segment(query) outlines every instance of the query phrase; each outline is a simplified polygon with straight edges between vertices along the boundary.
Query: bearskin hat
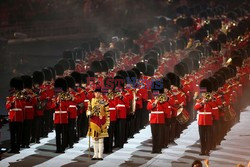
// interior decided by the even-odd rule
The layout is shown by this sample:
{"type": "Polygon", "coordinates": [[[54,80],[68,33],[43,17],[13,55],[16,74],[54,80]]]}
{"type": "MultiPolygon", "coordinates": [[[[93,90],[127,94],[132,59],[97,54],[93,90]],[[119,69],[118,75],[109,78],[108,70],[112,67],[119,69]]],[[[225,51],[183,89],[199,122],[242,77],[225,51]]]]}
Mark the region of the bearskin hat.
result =
{"type": "Polygon", "coordinates": [[[156,70],[158,67],[158,63],[157,59],[151,58],[150,58],[147,63],[150,65],[152,65],[156,70]]]}
{"type": "Polygon", "coordinates": [[[47,81],[51,81],[53,77],[53,75],[50,69],[46,68],[44,68],[45,69],[42,69],[43,74],[44,72],[44,80],[47,81]]]}
{"type": "Polygon", "coordinates": [[[66,76],[64,79],[66,80],[68,87],[73,89],[75,86],[75,81],[73,77],[71,76],[66,76]]]}
{"type": "Polygon", "coordinates": [[[52,79],[54,79],[55,81],[56,76],[56,72],[54,68],[52,67],[45,67],[50,70],[52,75],[52,79]]]}
{"type": "Polygon", "coordinates": [[[56,78],[54,85],[56,93],[58,91],[62,91],[67,92],[68,88],[67,81],[63,78],[58,78],[57,80],[56,78]]]}
{"type": "Polygon", "coordinates": [[[70,65],[69,69],[74,71],[75,69],[75,61],[72,59],[68,59],[69,65],[70,65]]]}
{"type": "Polygon", "coordinates": [[[176,86],[178,84],[177,81],[177,77],[175,73],[170,72],[166,74],[166,78],[170,81],[170,84],[176,86]]]}
{"type": "Polygon", "coordinates": [[[136,73],[137,78],[138,80],[141,76],[140,70],[138,68],[135,67],[131,69],[136,73]]]}
{"type": "Polygon", "coordinates": [[[105,60],[101,60],[103,61],[100,61],[102,69],[102,72],[108,72],[109,68],[108,64],[105,60]]]}
{"type": "Polygon", "coordinates": [[[170,80],[165,77],[163,77],[162,80],[163,80],[163,84],[164,88],[168,89],[169,91],[171,87],[171,83],[170,80]]]}
{"type": "Polygon", "coordinates": [[[76,84],[77,84],[81,85],[82,79],[81,78],[81,74],[78,72],[75,71],[71,73],[71,75],[74,79],[76,84]]]}
{"type": "Polygon", "coordinates": [[[11,79],[10,82],[10,88],[14,88],[16,90],[22,90],[24,86],[24,84],[22,78],[18,77],[15,77],[11,79]]]}
{"type": "Polygon", "coordinates": [[[183,77],[185,74],[185,70],[184,66],[180,63],[179,63],[175,65],[174,68],[174,73],[179,76],[183,77]]]}
{"type": "Polygon", "coordinates": [[[63,67],[65,71],[66,70],[70,69],[70,64],[68,60],[69,59],[60,59],[58,62],[59,65],[60,63],[63,67]]]}
{"type": "Polygon", "coordinates": [[[209,82],[211,81],[207,79],[203,79],[200,83],[200,88],[205,88],[206,90],[206,92],[210,92],[210,94],[213,90],[213,87],[211,86],[213,86],[211,82],[209,82]]]}
{"type": "Polygon", "coordinates": [[[64,74],[64,67],[60,64],[56,64],[54,67],[56,75],[61,76],[64,74]]]}
{"type": "Polygon", "coordinates": [[[146,64],[144,62],[140,62],[136,64],[136,66],[140,71],[141,72],[145,74],[146,70],[146,64]]]}
{"type": "Polygon", "coordinates": [[[124,78],[126,84],[126,80],[129,76],[127,72],[123,70],[118,70],[120,71],[117,71],[116,75],[121,76],[124,78]]]}
{"type": "Polygon", "coordinates": [[[115,86],[115,88],[124,88],[125,82],[125,81],[124,77],[120,75],[116,75],[114,78],[115,86]]]}
{"type": "Polygon", "coordinates": [[[193,69],[194,64],[193,66],[193,60],[192,59],[187,57],[188,58],[184,58],[183,61],[183,62],[187,64],[189,71],[188,73],[191,73],[193,69]]]}
{"type": "Polygon", "coordinates": [[[114,60],[112,60],[114,59],[110,57],[106,57],[105,56],[104,61],[106,61],[109,69],[113,69],[115,64],[114,60]]]}
{"type": "Polygon", "coordinates": [[[100,61],[94,61],[92,62],[90,67],[93,72],[102,72],[102,67],[100,61]]]}
{"type": "Polygon", "coordinates": [[[36,85],[36,84],[41,85],[43,84],[44,80],[44,73],[41,71],[37,71],[33,72],[32,76],[33,80],[33,84],[36,85]]]}
{"type": "Polygon", "coordinates": [[[207,79],[211,82],[213,89],[213,91],[217,91],[219,86],[219,83],[215,77],[210,77],[207,79]]]}
{"type": "Polygon", "coordinates": [[[154,74],[155,69],[154,66],[153,66],[149,64],[148,63],[146,67],[146,71],[145,75],[148,76],[153,76],[154,74]]]}
{"type": "Polygon", "coordinates": [[[86,73],[81,73],[81,77],[82,83],[87,84],[89,75],[86,73]]]}
{"type": "Polygon", "coordinates": [[[25,88],[32,89],[33,84],[32,81],[32,77],[28,75],[23,75],[24,76],[21,76],[22,81],[23,79],[23,87],[25,88]]]}
{"type": "Polygon", "coordinates": [[[220,74],[218,73],[214,75],[214,76],[218,82],[218,87],[223,87],[223,86],[225,83],[224,77],[220,74]]]}

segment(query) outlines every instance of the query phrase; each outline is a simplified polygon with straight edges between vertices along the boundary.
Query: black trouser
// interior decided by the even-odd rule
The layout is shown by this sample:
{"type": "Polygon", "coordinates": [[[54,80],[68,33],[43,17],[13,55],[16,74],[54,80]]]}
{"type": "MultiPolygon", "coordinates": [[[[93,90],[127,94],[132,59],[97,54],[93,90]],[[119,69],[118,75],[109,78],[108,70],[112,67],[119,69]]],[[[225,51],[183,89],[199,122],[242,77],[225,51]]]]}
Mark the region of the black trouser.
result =
{"type": "Polygon", "coordinates": [[[145,121],[143,119],[145,118],[143,117],[144,111],[140,109],[137,109],[135,112],[135,133],[139,133],[139,131],[141,127],[141,123],[145,124],[144,123],[143,121],[145,121]]]}
{"type": "Polygon", "coordinates": [[[45,110],[44,113],[43,126],[43,130],[42,135],[43,137],[47,137],[49,132],[49,118],[50,114],[49,116],[50,111],[49,110],[45,110]]]}
{"type": "Polygon", "coordinates": [[[108,131],[109,137],[105,138],[104,139],[104,153],[112,153],[113,142],[114,134],[116,126],[116,121],[111,121],[110,124],[108,131]]]}
{"type": "Polygon", "coordinates": [[[117,147],[122,148],[123,148],[124,144],[126,139],[125,140],[126,126],[126,119],[118,119],[117,122],[118,123],[117,126],[117,132],[115,138],[117,138],[117,147]]]}
{"type": "Polygon", "coordinates": [[[73,146],[75,140],[76,132],[75,127],[76,123],[76,119],[69,119],[68,126],[68,143],[70,147],[74,147],[73,146]]]}
{"type": "Polygon", "coordinates": [[[23,123],[21,122],[10,122],[9,125],[10,133],[11,151],[20,151],[20,144],[22,137],[22,127],[23,123]]]}
{"type": "Polygon", "coordinates": [[[220,124],[219,120],[214,120],[213,123],[213,129],[212,134],[213,132],[212,137],[213,135],[212,140],[212,148],[215,148],[216,146],[219,142],[219,131],[220,125],[218,124],[220,124]]]}
{"type": "Polygon", "coordinates": [[[194,103],[193,105],[194,102],[192,98],[187,104],[187,111],[189,112],[190,118],[188,122],[190,123],[194,121],[196,117],[196,115],[193,108],[194,103]]]}
{"type": "Polygon", "coordinates": [[[170,142],[173,142],[175,137],[176,137],[176,126],[177,120],[176,122],[176,117],[172,117],[171,119],[170,132],[170,142]]]}
{"type": "Polygon", "coordinates": [[[23,124],[22,137],[22,146],[24,147],[28,147],[30,145],[31,129],[33,122],[33,120],[24,120],[23,124]]]}
{"type": "Polygon", "coordinates": [[[56,143],[57,151],[60,152],[64,151],[67,145],[67,128],[68,124],[55,124],[56,138],[56,143]]]}
{"type": "Polygon", "coordinates": [[[53,119],[54,110],[52,109],[50,110],[49,111],[49,132],[52,132],[54,128],[54,124],[53,119]]]}
{"type": "Polygon", "coordinates": [[[41,131],[43,126],[42,122],[43,118],[43,116],[36,116],[34,119],[34,127],[32,127],[32,142],[38,142],[40,141],[41,131]]]}
{"type": "Polygon", "coordinates": [[[164,130],[163,133],[163,146],[164,148],[168,146],[170,139],[170,130],[171,118],[169,118],[165,119],[164,129],[163,127],[164,130]]]}
{"type": "Polygon", "coordinates": [[[152,141],[153,146],[152,147],[152,153],[157,153],[161,152],[162,144],[162,129],[164,125],[165,124],[151,124],[152,141]]]}
{"type": "Polygon", "coordinates": [[[132,138],[135,133],[135,120],[136,122],[135,118],[136,119],[134,114],[132,114],[127,117],[129,117],[128,128],[128,138],[132,138]]]}
{"type": "Polygon", "coordinates": [[[147,104],[148,102],[147,101],[143,101],[143,109],[141,111],[142,115],[141,113],[142,116],[142,120],[140,121],[142,121],[144,126],[149,124],[149,111],[147,109],[147,104]]]}
{"type": "Polygon", "coordinates": [[[210,149],[211,149],[212,135],[212,126],[199,126],[200,143],[201,145],[201,153],[209,153],[210,149]]]}

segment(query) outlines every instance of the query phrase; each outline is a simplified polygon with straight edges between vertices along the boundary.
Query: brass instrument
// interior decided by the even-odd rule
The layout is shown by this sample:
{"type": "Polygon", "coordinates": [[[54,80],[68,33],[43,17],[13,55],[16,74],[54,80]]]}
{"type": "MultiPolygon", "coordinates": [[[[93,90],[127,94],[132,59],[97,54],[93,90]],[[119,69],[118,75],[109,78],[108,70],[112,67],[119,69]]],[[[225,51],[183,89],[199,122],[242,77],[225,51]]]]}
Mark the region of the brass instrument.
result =
{"type": "Polygon", "coordinates": [[[210,93],[206,93],[205,96],[205,100],[207,101],[211,101],[213,98],[211,94],[210,93]]]}
{"type": "Polygon", "coordinates": [[[109,100],[113,100],[114,98],[114,93],[112,92],[108,92],[107,96],[109,100]]]}
{"type": "Polygon", "coordinates": [[[59,96],[60,100],[64,101],[68,101],[73,99],[72,95],[69,94],[71,93],[65,92],[61,93],[59,93],[59,96]]]}
{"type": "Polygon", "coordinates": [[[17,100],[21,100],[26,99],[26,98],[23,92],[22,91],[18,91],[13,95],[15,96],[17,100]]]}
{"type": "Polygon", "coordinates": [[[159,103],[163,103],[167,101],[168,101],[168,97],[164,94],[159,94],[161,95],[158,95],[156,99],[157,99],[157,101],[161,102],[159,103]]]}

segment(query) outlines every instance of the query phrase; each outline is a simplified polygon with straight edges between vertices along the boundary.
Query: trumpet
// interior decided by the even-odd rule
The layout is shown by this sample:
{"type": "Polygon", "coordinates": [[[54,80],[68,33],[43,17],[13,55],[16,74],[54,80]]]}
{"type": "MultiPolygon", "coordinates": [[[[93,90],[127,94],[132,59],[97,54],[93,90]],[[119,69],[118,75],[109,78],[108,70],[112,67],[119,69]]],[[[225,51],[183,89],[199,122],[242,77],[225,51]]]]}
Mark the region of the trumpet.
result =
{"type": "Polygon", "coordinates": [[[159,94],[161,95],[158,95],[156,99],[157,99],[157,101],[161,102],[159,103],[163,103],[167,101],[168,101],[168,97],[164,94],[159,94]]]}
{"type": "Polygon", "coordinates": [[[207,101],[211,101],[213,98],[211,94],[210,93],[206,93],[205,96],[205,100],[207,101]]]}
{"type": "Polygon", "coordinates": [[[72,95],[71,95],[67,92],[62,92],[64,93],[59,93],[59,96],[60,100],[64,101],[68,101],[73,99],[72,95]]]}
{"type": "Polygon", "coordinates": [[[14,96],[15,96],[17,100],[21,100],[26,99],[26,97],[22,91],[17,91],[14,96]]]}
{"type": "Polygon", "coordinates": [[[113,100],[114,98],[114,93],[113,92],[109,92],[107,95],[107,96],[109,100],[113,100]]]}

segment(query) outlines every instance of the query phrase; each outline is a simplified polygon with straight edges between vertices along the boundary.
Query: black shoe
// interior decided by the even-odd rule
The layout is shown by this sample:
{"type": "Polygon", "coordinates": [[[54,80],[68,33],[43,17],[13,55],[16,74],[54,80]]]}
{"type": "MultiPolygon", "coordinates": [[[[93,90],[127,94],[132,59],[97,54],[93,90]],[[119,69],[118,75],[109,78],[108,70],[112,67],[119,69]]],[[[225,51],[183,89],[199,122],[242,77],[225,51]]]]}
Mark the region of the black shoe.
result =
{"type": "Polygon", "coordinates": [[[40,141],[37,141],[34,143],[39,144],[40,144],[40,141]]]}
{"type": "Polygon", "coordinates": [[[98,158],[93,158],[90,160],[98,160],[98,158]]]}
{"type": "Polygon", "coordinates": [[[73,146],[69,146],[69,148],[73,148],[73,146]]]}
{"type": "Polygon", "coordinates": [[[103,158],[97,158],[97,160],[103,160],[103,158]]]}

